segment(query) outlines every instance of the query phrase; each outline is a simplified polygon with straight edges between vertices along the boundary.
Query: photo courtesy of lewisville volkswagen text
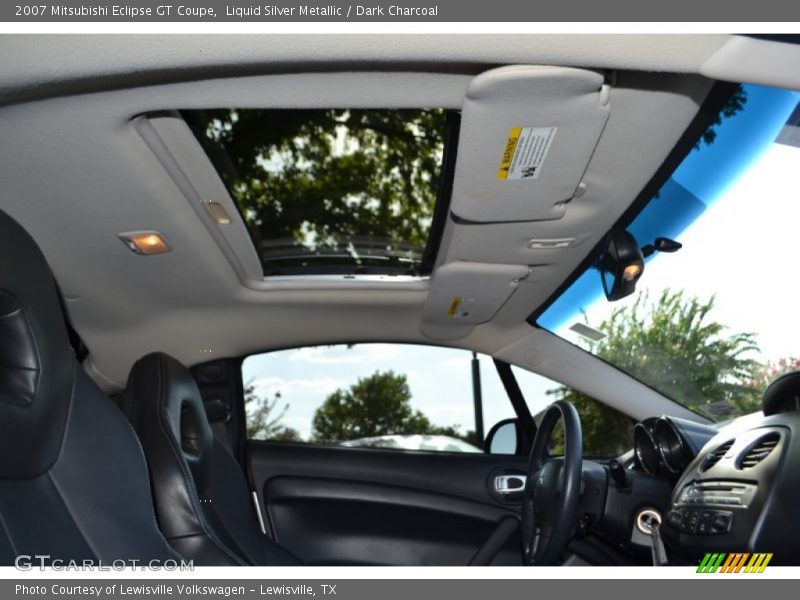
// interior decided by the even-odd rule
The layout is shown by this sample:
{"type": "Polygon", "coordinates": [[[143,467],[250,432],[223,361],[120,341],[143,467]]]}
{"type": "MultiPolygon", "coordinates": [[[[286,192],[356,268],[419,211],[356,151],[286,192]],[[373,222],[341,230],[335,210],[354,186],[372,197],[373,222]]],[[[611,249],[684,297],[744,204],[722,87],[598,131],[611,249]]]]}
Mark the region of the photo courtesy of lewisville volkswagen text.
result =
{"type": "MultiPolygon", "coordinates": [[[[152,595],[157,596],[192,596],[212,594],[221,597],[243,596],[248,590],[243,585],[221,585],[179,584],[174,585],[159,583],[150,585],[144,584],[129,584],[110,583],[103,585],[62,584],[37,585],[15,584],[14,594],[21,597],[30,596],[42,597],[48,594],[54,596],[81,597],[132,596],[152,595]]],[[[316,596],[317,589],[321,596],[335,596],[337,585],[328,584],[304,585],[282,585],[272,586],[261,584],[256,588],[252,588],[248,591],[264,596],[273,595],[316,596]]]]}

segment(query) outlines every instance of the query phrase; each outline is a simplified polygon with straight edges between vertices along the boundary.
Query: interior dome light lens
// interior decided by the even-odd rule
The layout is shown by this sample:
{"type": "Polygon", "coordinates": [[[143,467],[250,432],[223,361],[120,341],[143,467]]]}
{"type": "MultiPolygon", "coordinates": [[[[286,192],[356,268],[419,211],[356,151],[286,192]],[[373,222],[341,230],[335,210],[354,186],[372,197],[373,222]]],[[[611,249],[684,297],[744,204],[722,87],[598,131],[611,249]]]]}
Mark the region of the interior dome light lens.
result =
{"type": "Polygon", "coordinates": [[[120,233],[118,237],[130,250],[137,254],[146,255],[162,254],[171,251],[171,248],[159,233],[154,231],[142,231],[138,232],[132,232],[120,233]]]}

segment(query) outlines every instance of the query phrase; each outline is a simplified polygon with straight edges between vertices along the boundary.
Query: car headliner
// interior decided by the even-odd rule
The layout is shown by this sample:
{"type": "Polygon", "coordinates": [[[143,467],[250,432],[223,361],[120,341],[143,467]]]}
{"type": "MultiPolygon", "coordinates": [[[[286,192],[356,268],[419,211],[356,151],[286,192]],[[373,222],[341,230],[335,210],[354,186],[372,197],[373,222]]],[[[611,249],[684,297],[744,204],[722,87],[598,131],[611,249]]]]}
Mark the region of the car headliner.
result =
{"type": "MultiPolygon", "coordinates": [[[[122,388],[132,362],[147,352],[162,350],[189,364],[272,349],[328,342],[395,341],[449,345],[482,351],[584,391],[636,418],[663,413],[701,419],[645,386],[547,332],[532,327],[524,321],[570,275],[644,187],[697,112],[715,79],[799,87],[796,46],[746,38],[716,35],[290,36],[138,36],[52,36],[4,36],[0,41],[0,176],[4,184],[0,206],[26,226],[41,246],[59,281],[72,323],[91,351],[85,368],[109,392],[122,388]],[[257,260],[234,226],[223,239],[202,221],[179,182],[180,177],[201,196],[226,194],[219,179],[190,149],[165,141],[181,172],[176,175],[155,148],[176,125],[140,116],[183,108],[236,107],[463,107],[477,75],[504,64],[552,65],[615,70],[610,88],[610,115],[583,178],[587,192],[570,202],[562,218],[548,221],[467,223],[448,218],[436,266],[487,288],[513,280],[515,289],[486,320],[464,328],[425,317],[438,279],[397,282],[302,278],[282,278],[258,282],[247,277],[257,260]],[[138,230],[160,230],[175,251],[155,257],[136,256],[118,241],[117,233],[138,230]],[[535,253],[526,245],[531,238],[576,238],[569,248],[535,253]]],[[[469,173],[459,159],[468,154],[497,165],[497,148],[472,148],[462,139],[456,166],[455,190],[469,173]]]]}

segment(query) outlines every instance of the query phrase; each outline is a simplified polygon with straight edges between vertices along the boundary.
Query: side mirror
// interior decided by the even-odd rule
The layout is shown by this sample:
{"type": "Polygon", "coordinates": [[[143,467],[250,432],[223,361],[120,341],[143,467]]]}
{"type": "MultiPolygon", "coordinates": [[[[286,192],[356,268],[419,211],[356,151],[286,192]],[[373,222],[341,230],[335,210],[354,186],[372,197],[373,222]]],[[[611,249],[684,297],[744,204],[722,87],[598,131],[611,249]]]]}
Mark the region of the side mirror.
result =
{"type": "Polygon", "coordinates": [[[487,434],[484,446],[488,454],[504,454],[513,455],[517,454],[520,437],[518,429],[519,425],[517,419],[511,418],[500,421],[493,426],[487,434]]]}
{"type": "Polygon", "coordinates": [[[619,300],[633,293],[637,282],[644,270],[644,255],[634,237],[628,231],[614,231],[609,234],[606,243],[606,247],[599,265],[604,292],[609,301],[619,300]]]}

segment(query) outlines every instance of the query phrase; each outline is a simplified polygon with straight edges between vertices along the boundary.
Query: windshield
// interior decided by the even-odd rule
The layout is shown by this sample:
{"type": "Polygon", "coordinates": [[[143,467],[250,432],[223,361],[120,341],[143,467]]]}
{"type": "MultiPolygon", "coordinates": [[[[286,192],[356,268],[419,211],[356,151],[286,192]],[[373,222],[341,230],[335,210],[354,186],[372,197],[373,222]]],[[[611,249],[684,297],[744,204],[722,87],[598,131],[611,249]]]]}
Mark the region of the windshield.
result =
{"type": "Polygon", "coordinates": [[[539,317],[537,324],[578,345],[690,409],[717,421],[760,410],[761,394],[769,381],[784,371],[800,369],[800,321],[797,312],[794,263],[800,218],[797,172],[800,167],[800,93],[754,86],[742,86],[733,94],[717,118],[665,184],[627,228],[641,247],[661,236],[679,241],[684,247],[676,253],[651,255],[634,294],[612,304],[605,299],[598,270],[592,266],[539,317]]]}

